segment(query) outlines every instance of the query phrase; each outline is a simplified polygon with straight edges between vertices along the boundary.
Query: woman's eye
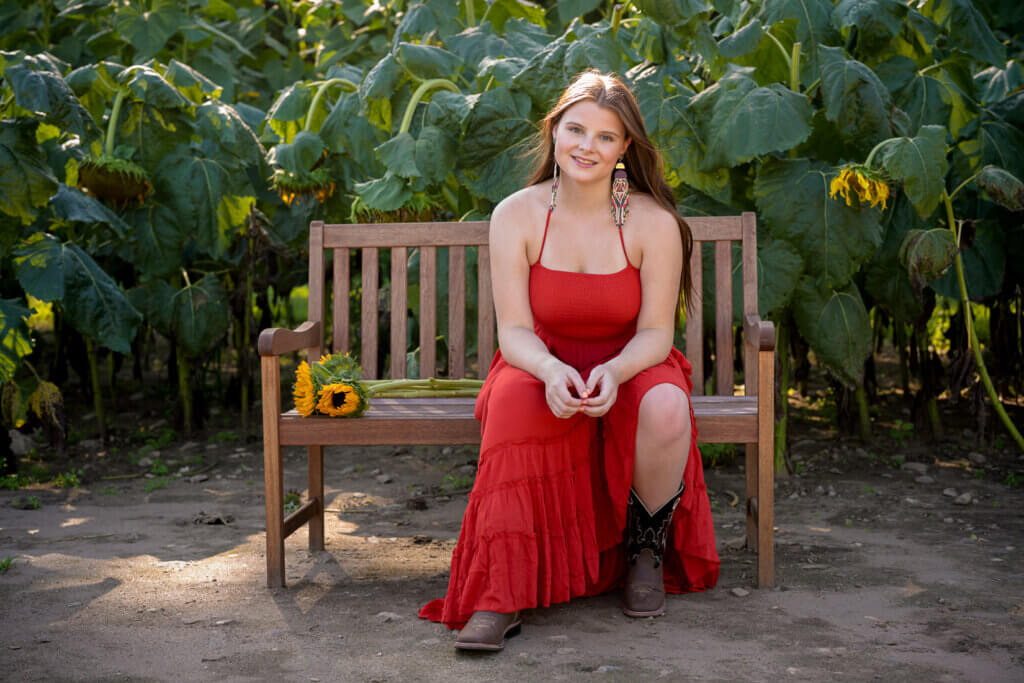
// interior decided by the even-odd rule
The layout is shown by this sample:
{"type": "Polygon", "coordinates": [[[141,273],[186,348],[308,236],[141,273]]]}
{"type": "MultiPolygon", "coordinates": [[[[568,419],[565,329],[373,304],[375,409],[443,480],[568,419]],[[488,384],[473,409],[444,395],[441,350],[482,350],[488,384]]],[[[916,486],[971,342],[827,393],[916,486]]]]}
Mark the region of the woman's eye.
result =
{"type": "Polygon", "coordinates": [[[612,137],[608,135],[605,135],[601,137],[606,141],[612,141],[612,137]]]}

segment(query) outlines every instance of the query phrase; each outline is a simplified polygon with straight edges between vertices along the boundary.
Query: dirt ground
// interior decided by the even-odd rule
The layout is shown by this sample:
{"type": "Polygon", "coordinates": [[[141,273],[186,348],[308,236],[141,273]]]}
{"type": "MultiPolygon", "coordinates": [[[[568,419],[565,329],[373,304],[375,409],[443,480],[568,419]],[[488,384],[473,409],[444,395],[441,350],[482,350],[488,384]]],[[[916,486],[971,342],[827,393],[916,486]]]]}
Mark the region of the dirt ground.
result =
{"type": "MultiPolygon", "coordinates": [[[[145,465],[105,468],[99,448],[79,456],[83,482],[77,489],[35,488],[0,492],[0,559],[15,558],[0,579],[0,678],[21,681],[409,681],[593,680],[825,681],[1024,681],[1024,488],[1006,485],[1002,472],[1024,469],[1024,460],[1011,449],[981,450],[969,431],[932,448],[882,436],[866,447],[808,430],[791,448],[798,474],[776,481],[776,588],[754,589],[755,556],[743,546],[743,473],[740,461],[706,472],[722,563],[719,586],[705,593],[670,597],[665,617],[631,620],[618,611],[618,595],[612,594],[527,612],[523,631],[499,654],[465,655],[452,649],[453,632],[415,616],[420,605],[445,593],[449,560],[476,462],[476,448],[332,448],[327,450],[327,550],[310,555],[304,528],[286,540],[288,588],[266,588],[261,444],[178,442],[153,455],[170,467],[167,486],[147,492],[154,478],[103,479],[112,472],[147,472],[145,465]],[[14,501],[36,495],[40,509],[17,509],[14,501]]],[[[295,448],[286,453],[286,489],[304,489],[305,452],[295,448]]]]}

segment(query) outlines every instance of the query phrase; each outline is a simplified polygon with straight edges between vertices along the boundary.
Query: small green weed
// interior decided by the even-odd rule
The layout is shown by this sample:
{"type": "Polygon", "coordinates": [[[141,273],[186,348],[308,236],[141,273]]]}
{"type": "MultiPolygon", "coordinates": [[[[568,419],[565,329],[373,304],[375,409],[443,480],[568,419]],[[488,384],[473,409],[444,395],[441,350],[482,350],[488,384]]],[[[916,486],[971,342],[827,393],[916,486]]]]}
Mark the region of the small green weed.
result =
{"type": "Polygon", "coordinates": [[[844,520],[844,525],[847,527],[852,527],[854,521],[848,518],[844,520]]]}
{"type": "Polygon", "coordinates": [[[871,486],[863,486],[860,493],[880,495],[880,491],[876,488],[871,486]]]}
{"type": "Polygon", "coordinates": [[[1011,488],[1018,488],[1024,481],[1024,476],[1017,472],[1008,472],[1002,482],[1011,488]]]}
{"type": "Polygon", "coordinates": [[[187,465],[198,465],[204,463],[204,456],[201,454],[194,454],[185,457],[183,462],[187,465]]]}
{"type": "Polygon", "coordinates": [[[15,558],[10,556],[0,562],[0,575],[6,574],[15,558]]]}
{"type": "Polygon", "coordinates": [[[806,471],[807,468],[805,463],[801,462],[796,462],[794,466],[794,471],[796,474],[800,474],[806,471]]]}
{"type": "Polygon", "coordinates": [[[896,419],[889,431],[889,436],[901,446],[912,438],[914,429],[913,423],[904,421],[900,419],[896,419]]]}
{"type": "Polygon", "coordinates": [[[285,496],[283,505],[284,513],[287,515],[299,508],[301,504],[301,495],[296,490],[290,490],[285,496]]]}
{"type": "Polygon", "coordinates": [[[982,480],[986,478],[986,471],[980,468],[978,468],[973,470],[973,475],[975,479],[982,480]]]}
{"type": "Polygon", "coordinates": [[[165,478],[156,478],[148,481],[145,485],[145,492],[150,493],[166,486],[169,481],[165,478]]]}
{"type": "Polygon", "coordinates": [[[151,468],[151,473],[157,476],[162,476],[168,474],[169,470],[168,466],[160,459],[158,458],[153,461],[151,468]]]}
{"type": "Polygon", "coordinates": [[[471,487],[474,481],[473,477],[459,474],[447,474],[444,478],[441,484],[441,488],[446,491],[453,491],[467,489],[471,487]]]}
{"type": "Polygon", "coordinates": [[[998,450],[1003,450],[1006,446],[1006,440],[1004,435],[1000,434],[995,437],[994,443],[994,448],[998,450]]]}
{"type": "Polygon", "coordinates": [[[238,433],[233,431],[221,431],[209,437],[208,442],[212,444],[215,443],[221,443],[236,442],[240,439],[238,433]]]}
{"type": "Polygon", "coordinates": [[[81,470],[76,468],[69,471],[60,473],[53,481],[54,485],[59,488],[79,488],[81,481],[81,470]]]}
{"type": "Polygon", "coordinates": [[[119,494],[119,489],[112,486],[108,486],[101,490],[100,493],[102,495],[115,495],[119,494]]]}
{"type": "Polygon", "coordinates": [[[25,477],[16,473],[0,477],[0,489],[13,491],[18,490],[32,483],[25,477]]]}
{"type": "Polygon", "coordinates": [[[39,498],[35,496],[29,496],[25,498],[17,497],[12,500],[12,506],[18,509],[29,510],[36,510],[40,509],[41,505],[39,498]]]}
{"type": "Polygon", "coordinates": [[[702,461],[705,467],[709,467],[716,468],[730,465],[736,460],[736,448],[734,444],[722,443],[706,443],[701,445],[699,449],[702,457],[702,461]]]}

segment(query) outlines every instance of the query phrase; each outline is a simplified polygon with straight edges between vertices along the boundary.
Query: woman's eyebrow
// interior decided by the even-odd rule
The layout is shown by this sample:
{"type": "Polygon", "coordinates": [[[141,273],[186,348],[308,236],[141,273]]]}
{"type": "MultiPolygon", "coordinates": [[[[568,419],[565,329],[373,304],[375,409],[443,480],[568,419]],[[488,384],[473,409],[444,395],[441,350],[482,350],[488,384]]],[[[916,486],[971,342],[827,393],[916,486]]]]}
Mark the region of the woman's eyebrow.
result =
{"type": "MultiPolygon", "coordinates": [[[[579,123],[575,121],[567,121],[566,125],[576,125],[581,127],[585,129],[586,127],[579,123]]],[[[607,130],[599,132],[604,133],[610,134],[616,136],[620,135],[614,131],[607,130]]]]}

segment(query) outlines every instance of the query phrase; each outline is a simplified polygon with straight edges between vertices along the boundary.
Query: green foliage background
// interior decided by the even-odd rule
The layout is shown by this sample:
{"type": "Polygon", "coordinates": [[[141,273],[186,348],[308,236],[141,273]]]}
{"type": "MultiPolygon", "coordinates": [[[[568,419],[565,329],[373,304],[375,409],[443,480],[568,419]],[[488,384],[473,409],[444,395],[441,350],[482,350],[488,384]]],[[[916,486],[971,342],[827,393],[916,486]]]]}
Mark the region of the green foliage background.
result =
{"type": "MultiPolygon", "coordinates": [[[[939,296],[960,298],[948,268],[955,250],[962,250],[970,294],[1008,315],[1020,315],[1024,233],[1019,214],[1024,163],[1024,73],[1022,65],[1024,10],[1015,0],[639,0],[619,7],[593,0],[530,3],[517,0],[329,1],[152,0],[112,3],[105,0],[1,1],[0,15],[0,381],[13,381],[41,341],[24,323],[34,300],[56,304],[56,348],[47,350],[50,374],[60,381],[84,338],[94,376],[100,353],[148,355],[165,338],[186,424],[203,415],[189,395],[188,368],[209,366],[214,351],[228,348],[246,386],[258,328],[293,321],[274,316],[293,287],[305,282],[304,244],[309,220],[478,219],[525,182],[516,155],[544,113],[574,74],[591,66],[624,76],[638,97],[649,133],[661,150],[683,216],[758,212],[760,312],[809,344],[817,360],[842,384],[860,387],[880,324],[922,330],[939,296]],[[105,150],[143,170],[153,190],[141,203],[111,204],[80,190],[79,169],[105,150]],[[829,198],[829,183],[845,162],[860,162],[884,141],[876,159],[894,178],[895,196],[885,210],[829,198]],[[940,194],[967,182],[953,206],[971,228],[957,245],[933,230],[947,226],[940,194]],[[332,186],[320,196],[300,192],[288,203],[270,180],[276,173],[301,188],[332,186]]],[[[998,365],[1005,389],[1020,392],[1021,354],[998,365]]],[[[1019,335],[1001,343],[1020,346],[1019,335]]]]}

